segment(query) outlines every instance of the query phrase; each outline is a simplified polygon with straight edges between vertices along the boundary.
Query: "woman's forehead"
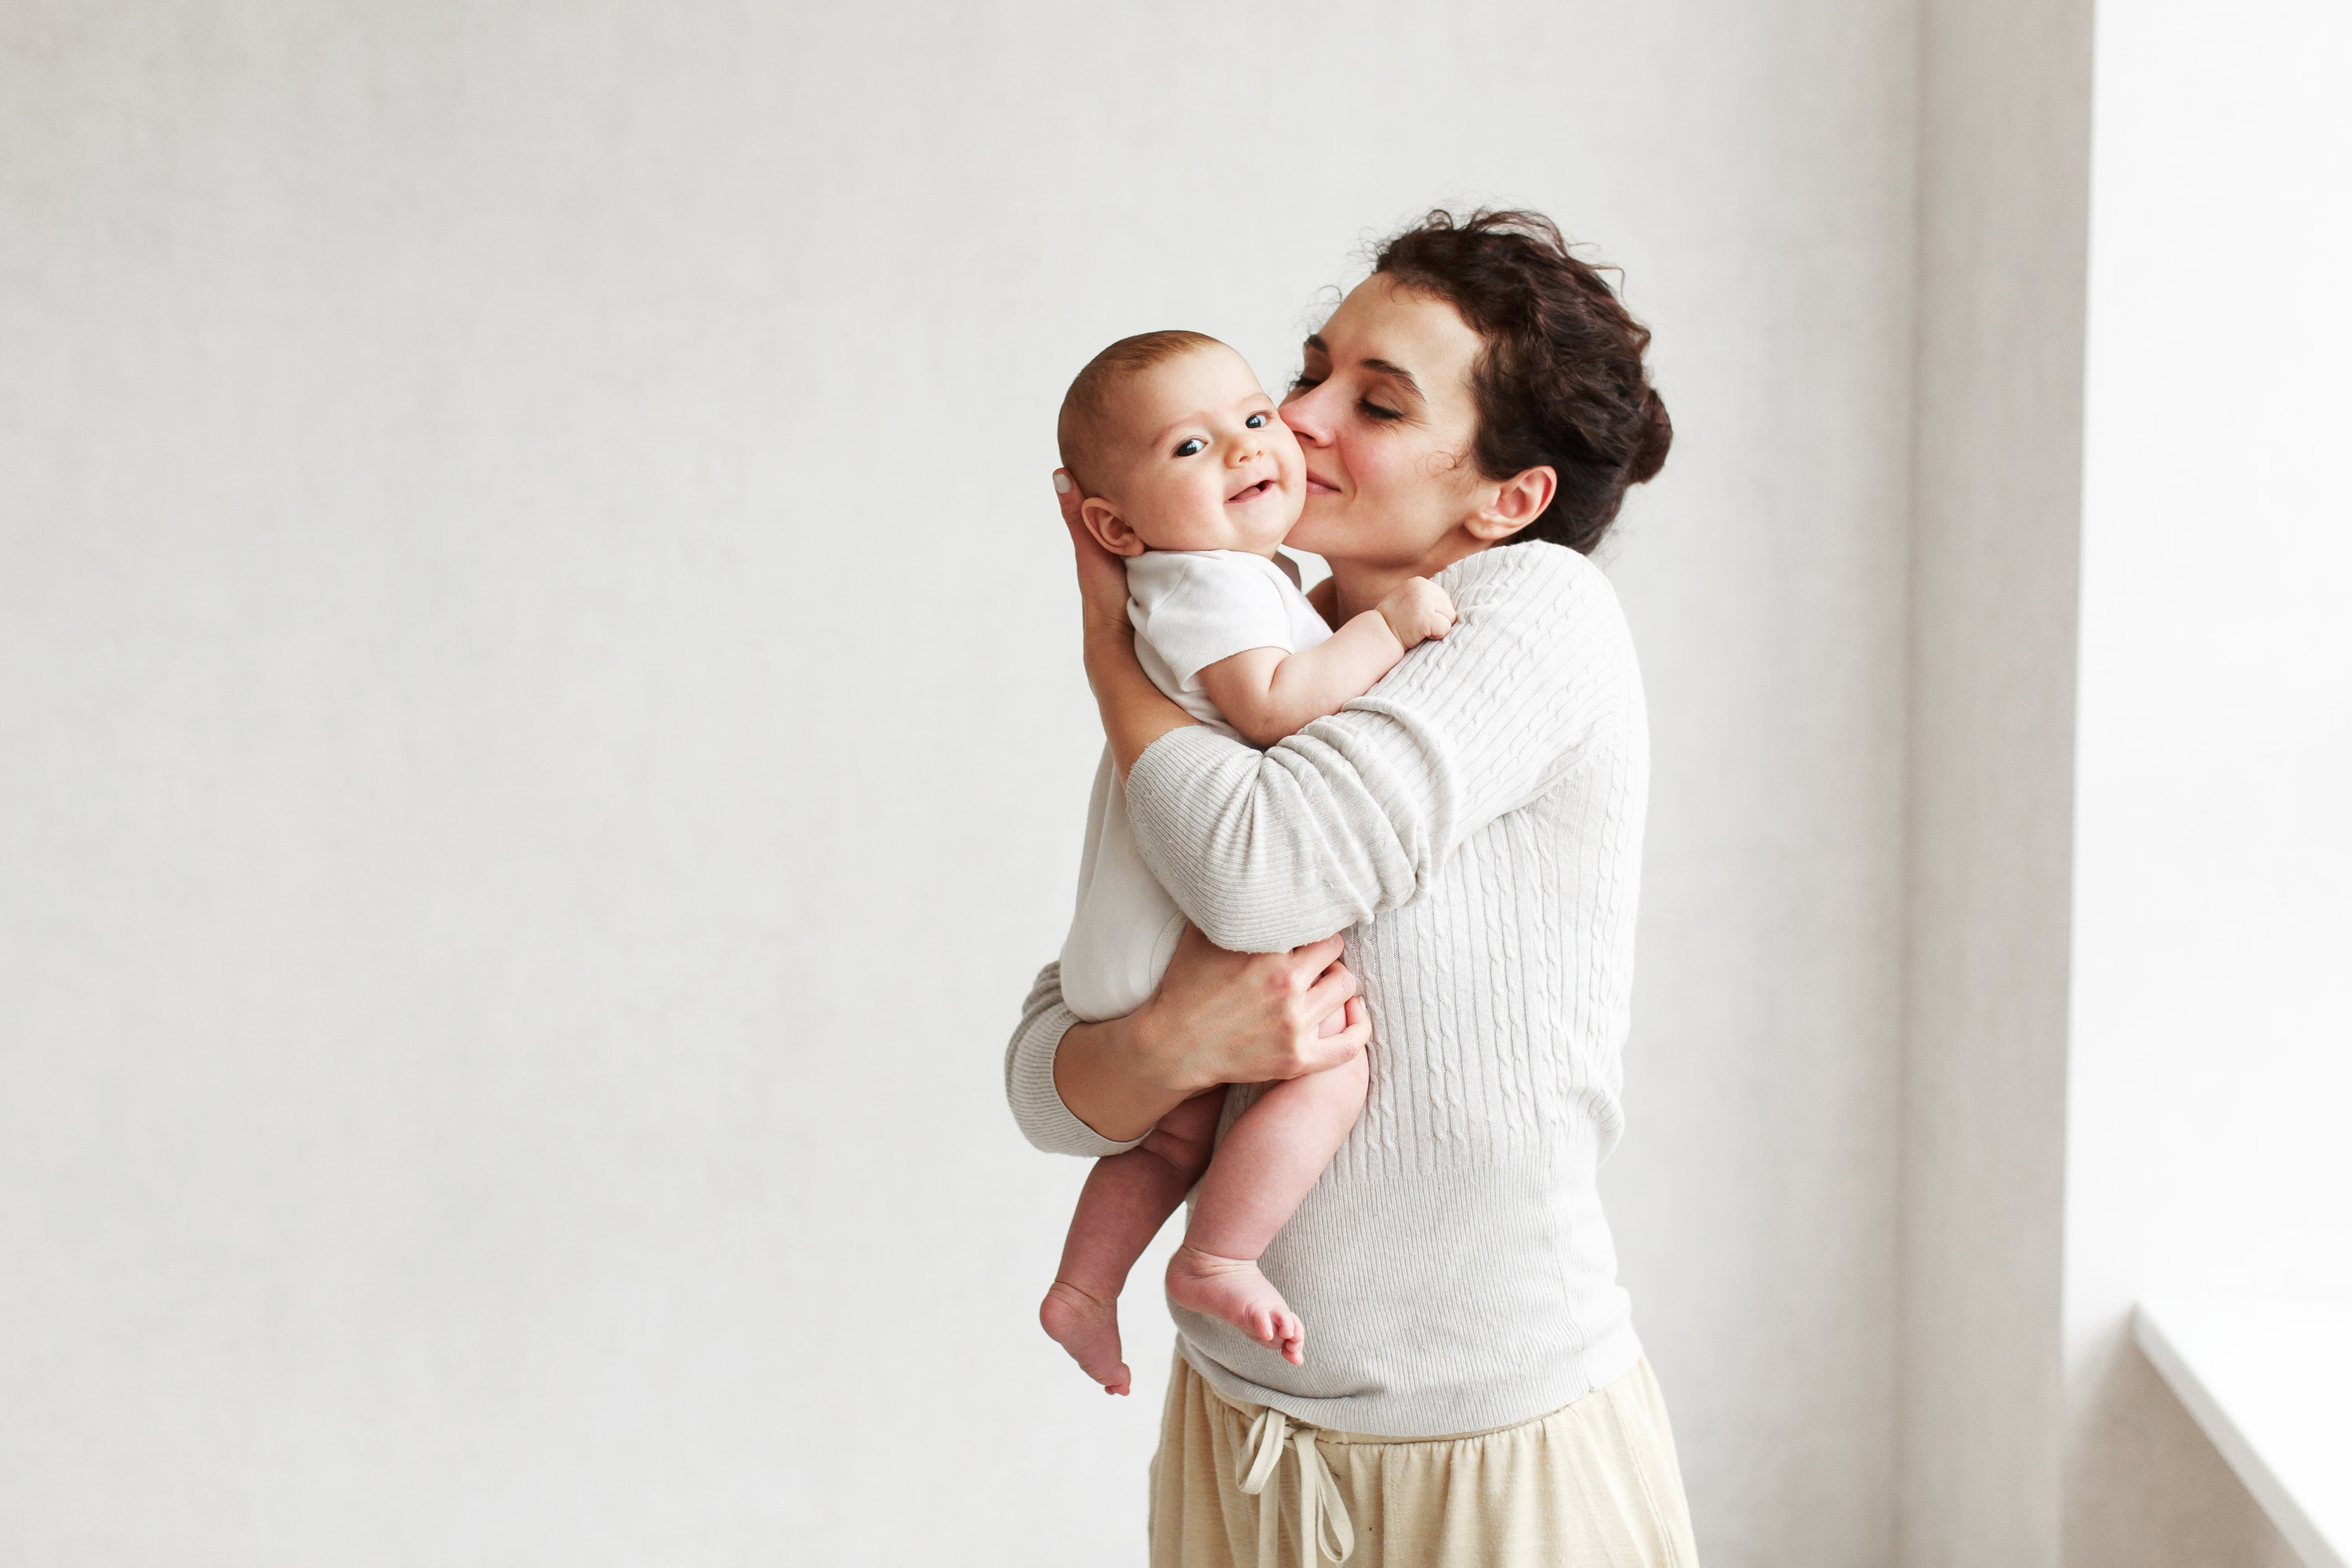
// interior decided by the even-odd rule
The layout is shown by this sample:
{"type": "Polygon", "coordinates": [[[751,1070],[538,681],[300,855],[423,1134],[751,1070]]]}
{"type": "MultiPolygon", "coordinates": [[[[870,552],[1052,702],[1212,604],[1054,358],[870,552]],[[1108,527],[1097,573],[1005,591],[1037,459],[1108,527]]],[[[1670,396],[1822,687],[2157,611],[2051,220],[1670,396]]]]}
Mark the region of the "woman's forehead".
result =
{"type": "Polygon", "coordinates": [[[1482,342],[1449,300],[1377,273],[1352,289],[1319,331],[1306,341],[1309,350],[1326,354],[1336,365],[1360,366],[1393,379],[1404,379],[1427,394],[1447,385],[1466,386],[1468,372],[1482,342]]]}

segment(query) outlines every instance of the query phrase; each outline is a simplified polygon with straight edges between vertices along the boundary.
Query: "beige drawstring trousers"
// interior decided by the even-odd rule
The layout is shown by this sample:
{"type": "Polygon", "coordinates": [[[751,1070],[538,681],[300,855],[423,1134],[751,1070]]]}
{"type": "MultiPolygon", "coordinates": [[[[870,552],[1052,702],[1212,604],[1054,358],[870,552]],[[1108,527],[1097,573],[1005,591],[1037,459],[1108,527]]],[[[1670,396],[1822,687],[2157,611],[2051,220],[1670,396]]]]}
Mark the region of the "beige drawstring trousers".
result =
{"type": "Polygon", "coordinates": [[[1151,1568],[1696,1568],[1697,1561],[1667,1412],[1646,1359],[1617,1381],[1545,1416],[1492,1431],[1405,1440],[1338,1432],[1300,1424],[1269,1408],[1226,1399],[1178,1355],[1150,1474],[1150,1538],[1151,1568]]]}

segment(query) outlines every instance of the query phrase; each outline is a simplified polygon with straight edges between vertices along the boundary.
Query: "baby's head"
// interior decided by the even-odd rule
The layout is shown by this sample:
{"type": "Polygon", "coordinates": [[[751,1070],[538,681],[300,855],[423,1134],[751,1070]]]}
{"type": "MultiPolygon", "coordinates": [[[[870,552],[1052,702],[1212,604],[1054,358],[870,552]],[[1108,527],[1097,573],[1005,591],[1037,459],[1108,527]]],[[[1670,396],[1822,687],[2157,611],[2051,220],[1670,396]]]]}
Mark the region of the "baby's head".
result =
{"type": "Polygon", "coordinates": [[[1193,551],[1229,549],[1269,555],[1298,519],[1304,500],[1305,469],[1298,443],[1238,353],[1212,338],[1192,331],[1163,331],[1121,340],[1097,354],[1071,384],[1057,427],[1062,458],[1083,499],[1082,516],[1093,535],[1116,554],[1133,556],[1148,549],[1193,551]]]}

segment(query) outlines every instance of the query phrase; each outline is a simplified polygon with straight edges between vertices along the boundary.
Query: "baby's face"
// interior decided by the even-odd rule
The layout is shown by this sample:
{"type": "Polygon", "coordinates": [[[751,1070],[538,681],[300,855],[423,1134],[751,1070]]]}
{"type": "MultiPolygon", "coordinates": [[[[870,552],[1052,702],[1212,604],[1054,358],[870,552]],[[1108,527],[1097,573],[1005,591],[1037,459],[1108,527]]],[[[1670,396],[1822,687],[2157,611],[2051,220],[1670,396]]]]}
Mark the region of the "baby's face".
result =
{"type": "Polygon", "coordinates": [[[1297,521],[1304,501],[1304,462],[1297,442],[1241,356],[1221,345],[1196,350],[1139,373],[1121,385],[1107,418],[1113,461],[1106,495],[1086,501],[1087,521],[1107,546],[1124,555],[1144,549],[1197,551],[1229,549],[1269,555],[1297,521]]]}

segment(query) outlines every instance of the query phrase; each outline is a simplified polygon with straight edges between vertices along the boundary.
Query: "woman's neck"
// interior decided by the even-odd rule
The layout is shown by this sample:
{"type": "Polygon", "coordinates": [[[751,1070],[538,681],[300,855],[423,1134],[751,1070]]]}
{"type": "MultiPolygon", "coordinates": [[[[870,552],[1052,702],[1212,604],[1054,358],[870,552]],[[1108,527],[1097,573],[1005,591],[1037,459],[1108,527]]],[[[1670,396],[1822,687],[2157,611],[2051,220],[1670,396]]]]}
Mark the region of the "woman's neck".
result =
{"type": "Polygon", "coordinates": [[[1433,551],[1418,561],[1408,563],[1355,562],[1326,557],[1332,573],[1337,616],[1333,625],[1342,625],[1357,615],[1374,608],[1399,585],[1412,577],[1432,577],[1450,564],[1491,547],[1494,542],[1457,531],[1445,536],[1433,551]]]}

